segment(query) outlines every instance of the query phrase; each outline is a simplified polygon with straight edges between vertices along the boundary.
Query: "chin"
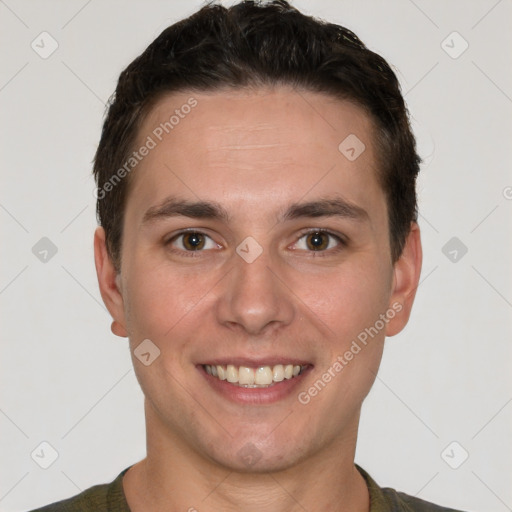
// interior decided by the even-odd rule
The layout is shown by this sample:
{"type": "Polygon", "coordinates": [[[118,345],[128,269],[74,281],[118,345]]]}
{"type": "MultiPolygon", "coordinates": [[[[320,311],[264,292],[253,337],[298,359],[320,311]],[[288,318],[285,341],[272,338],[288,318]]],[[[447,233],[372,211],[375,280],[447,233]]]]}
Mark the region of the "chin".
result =
{"type": "Polygon", "coordinates": [[[296,465],[297,463],[298,454],[293,455],[282,450],[277,453],[273,452],[262,451],[249,441],[237,452],[231,453],[226,456],[226,454],[212,457],[215,463],[226,468],[228,470],[233,472],[251,474],[263,474],[274,473],[284,471],[296,465]]]}
{"type": "Polygon", "coordinates": [[[284,471],[298,464],[302,459],[307,457],[306,451],[306,444],[303,439],[292,440],[288,434],[287,439],[277,439],[271,434],[265,439],[260,435],[249,435],[234,437],[226,442],[227,446],[221,447],[220,443],[214,445],[214,449],[206,455],[217,464],[224,467],[228,470],[240,473],[270,473],[284,471]]]}

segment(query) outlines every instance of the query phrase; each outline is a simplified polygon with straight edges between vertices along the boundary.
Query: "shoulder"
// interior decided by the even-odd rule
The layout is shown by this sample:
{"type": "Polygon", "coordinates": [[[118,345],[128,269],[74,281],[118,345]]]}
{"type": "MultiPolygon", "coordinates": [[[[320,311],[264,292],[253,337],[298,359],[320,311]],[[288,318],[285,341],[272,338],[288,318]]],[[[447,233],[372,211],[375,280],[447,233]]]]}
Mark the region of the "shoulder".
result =
{"type": "Polygon", "coordinates": [[[122,477],[129,468],[126,468],[117,476],[115,480],[108,484],[97,485],[90,488],[73,497],[36,509],[30,512],[88,512],[97,511],[122,512],[130,512],[125,497],[122,484],[122,477]]]}
{"type": "Polygon", "coordinates": [[[360,467],[355,465],[367,483],[370,497],[370,512],[463,512],[458,510],[440,506],[409,495],[391,488],[380,488],[367,472],[360,467]]]}
{"type": "Polygon", "coordinates": [[[92,487],[73,497],[34,510],[31,512],[78,512],[94,510],[106,510],[108,489],[111,484],[105,484],[92,487]]]}
{"type": "Polygon", "coordinates": [[[393,489],[387,488],[382,489],[384,494],[389,493],[390,496],[395,496],[397,501],[401,502],[404,507],[404,511],[419,512],[462,512],[462,511],[444,507],[406,494],[402,492],[398,492],[393,489]]]}

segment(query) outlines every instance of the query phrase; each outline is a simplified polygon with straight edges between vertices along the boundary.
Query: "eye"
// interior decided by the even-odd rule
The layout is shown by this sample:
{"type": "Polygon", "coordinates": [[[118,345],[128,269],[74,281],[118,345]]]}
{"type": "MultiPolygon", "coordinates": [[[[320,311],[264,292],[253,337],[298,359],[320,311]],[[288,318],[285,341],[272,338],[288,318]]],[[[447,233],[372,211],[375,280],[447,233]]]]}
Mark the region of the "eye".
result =
{"type": "Polygon", "coordinates": [[[316,251],[320,252],[335,248],[344,244],[343,240],[338,236],[326,231],[320,230],[315,230],[307,233],[300,237],[296,243],[295,248],[308,251],[316,251]]]}
{"type": "Polygon", "coordinates": [[[184,251],[190,252],[195,251],[200,251],[206,249],[214,249],[220,247],[211,238],[203,233],[195,231],[187,231],[179,234],[170,239],[167,244],[184,251]]]}

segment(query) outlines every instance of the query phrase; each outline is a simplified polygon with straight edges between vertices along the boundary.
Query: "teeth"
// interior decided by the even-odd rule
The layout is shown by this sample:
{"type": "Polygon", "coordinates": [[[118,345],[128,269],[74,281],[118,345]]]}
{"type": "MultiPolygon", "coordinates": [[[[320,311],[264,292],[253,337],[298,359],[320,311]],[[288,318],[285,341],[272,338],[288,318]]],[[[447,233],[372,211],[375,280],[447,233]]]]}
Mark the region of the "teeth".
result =
{"type": "Polygon", "coordinates": [[[239,376],[238,383],[241,385],[250,385],[254,384],[255,379],[254,376],[254,370],[251,368],[243,366],[239,366],[239,376]]]}
{"type": "Polygon", "coordinates": [[[217,373],[217,377],[221,380],[226,380],[226,371],[223,366],[218,365],[217,367],[216,365],[217,373]]]}
{"type": "Polygon", "coordinates": [[[226,380],[230,383],[244,387],[267,387],[279,382],[281,382],[285,379],[290,379],[301,374],[305,367],[291,364],[285,365],[279,364],[272,367],[268,366],[264,366],[256,368],[241,366],[237,367],[233,365],[221,366],[223,365],[204,365],[206,373],[221,380],[226,380]]]}
{"type": "MultiPolygon", "coordinates": [[[[239,372],[237,368],[235,366],[231,365],[227,365],[226,372],[226,380],[231,383],[238,383],[239,372]]],[[[210,366],[205,364],[206,368],[210,366]]]]}
{"type": "Polygon", "coordinates": [[[280,382],[284,380],[284,369],[283,365],[278,364],[280,365],[275,365],[273,368],[273,378],[274,382],[280,382]]]}
{"type": "Polygon", "coordinates": [[[255,384],[262,385],[270,385],[272,382],[273,377],[273,373],[270,367],[266,366],[264,367],[260,367],[256,370],[255,375],[255,384]]]}

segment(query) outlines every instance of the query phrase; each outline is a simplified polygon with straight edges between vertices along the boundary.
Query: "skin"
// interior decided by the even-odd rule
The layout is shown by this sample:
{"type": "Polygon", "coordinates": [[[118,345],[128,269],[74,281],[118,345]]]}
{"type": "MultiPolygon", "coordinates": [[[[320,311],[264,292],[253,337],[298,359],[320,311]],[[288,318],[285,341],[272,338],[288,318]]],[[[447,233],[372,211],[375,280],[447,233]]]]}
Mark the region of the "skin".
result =
{"type": "Polygon", "coordinates": [[[373,123],[359,107],[318,93],[294,91],[282,86],[274,89],[226,91],[211,93],[176,93],[162,98],[146,118],[138,136],[140,143],[192,96],[199,104],[135,167],[125,213],[121,271],[117,275],[105,246],[105,234],[101,227],[95,232],[95,259],[101,295],[113,318],[115,334],[129,337],[132,353],[142,340],[150,339],[162,353],[149,367],[133,357],[134,368],[146,398],[147,456],[124,475],[124,488],[131,510],[253,511],[327,510],[344,505],[343,510],[369,511],[369,497],[365,482],[353,464],[361,405],[372,385],[381,360],[384,338],[401,332],[408,320],[420,274],[422,253],[418,226],[413,222],[402,256],[394,265],[391,260],[385,196],[376,179],[377,160],[373,147],[373,123]],[[266,357],[299,358],[313,365],[296,391],[307,391],[351,344],[358,334],[374,324],[395,303],[402,309],[306,406],[298,401],[296,392],[272,404],[238,404],[227,399],[210,387],[196,365],[221,357],[266,357]],[[144,213],[170,196],[191,201],[217,201],[229,213],[229,220],[176,216],[143,223],[144,213]],[[359,219],[331,216],[282,220],[279,215],[292,203],[302,203],[336,196],[365,210],[367,215],[359,219]],[[166,245],[181,229],[194,228],[210,237],[204,250],[185,252],[181,237],[166,245]],[[313,251],[303,230],[327,229],[347,242],[341,246],[336,238],[322,238],[330,244],[322,251],[313,251]],[[367,148],[355,161],[349,161],[337,147],[350,134],[356,134],[367,148]],[[247,263],[235,250],[248,235],[254,238],[264,251],[253,263],[247,263]],[[249,444],[260,455],[257,462],[249,466],[239,451],[249,444]]]}

